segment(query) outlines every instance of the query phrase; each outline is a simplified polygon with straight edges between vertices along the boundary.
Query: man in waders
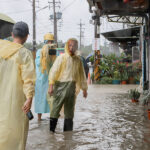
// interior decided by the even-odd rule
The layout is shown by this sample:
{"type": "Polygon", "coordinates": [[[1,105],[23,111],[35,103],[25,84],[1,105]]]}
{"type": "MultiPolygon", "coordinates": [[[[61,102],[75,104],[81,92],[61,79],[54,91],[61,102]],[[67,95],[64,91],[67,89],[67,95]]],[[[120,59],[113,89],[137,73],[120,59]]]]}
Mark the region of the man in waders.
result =
{"type": "Polygon", "coordinates": [[[83,64],[79,56],[75,55],[78,48],[78,43],[76,39],[69,39],[66,44],[65,47],[65,53],[59,56],[58,56],[51,69],[49,75],[49,94],[54,97],[53,98],[52,106],[50,114],[50,131],[55,132],[55,130],[59,116],[60,111],[63,105],[64,105],[64,113],[65,117],[64,124],[64,131],[72,131],[73,129],[73,121],[75,105],[75,101],[77,94],[81,88],[83,91],[83,97],[87,98],[87,83],[85,73],[83,66],[83,64]]]}

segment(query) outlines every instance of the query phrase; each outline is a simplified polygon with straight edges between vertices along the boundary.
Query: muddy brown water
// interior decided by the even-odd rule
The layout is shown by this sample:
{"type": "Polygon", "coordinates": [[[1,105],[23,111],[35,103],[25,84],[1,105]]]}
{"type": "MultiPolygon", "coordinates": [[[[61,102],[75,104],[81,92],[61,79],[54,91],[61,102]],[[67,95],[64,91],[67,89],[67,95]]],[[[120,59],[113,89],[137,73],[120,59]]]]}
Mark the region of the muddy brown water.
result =
{"type": "Polygon", "coordinates": [[[128,90],[137,87],[134,85],[91,85],[89,87],[88,94],[89,94],[87,99],[82,98],[82,92],[78,97],[76,107],[74,122],[74,132],[69,132],[63,133],[63,118],[60,118],[57,127],[55,135],[49,133],[49,114],[44,115],[43,118],[44,120],[39,123],[37,121],[36,114],[34,120],[30,122],[30,127],[28,139],[27,144],[27,150],[150,150],[150,122],[147,118],[146,112],[144,107],[139,104],[130,103],[132,102],[128,97],[127,92],[128,90]]]}

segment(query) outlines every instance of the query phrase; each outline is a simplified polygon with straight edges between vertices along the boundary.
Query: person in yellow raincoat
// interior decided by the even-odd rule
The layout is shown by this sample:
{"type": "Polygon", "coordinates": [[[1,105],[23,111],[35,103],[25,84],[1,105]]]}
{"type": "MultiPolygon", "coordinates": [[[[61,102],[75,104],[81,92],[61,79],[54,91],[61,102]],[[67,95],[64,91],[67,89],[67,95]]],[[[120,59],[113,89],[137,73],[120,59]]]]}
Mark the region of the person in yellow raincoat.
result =
{"type": "Polygon", "coordinates": [[[64,113],[65,117],[64,124],[64,131],[72,131],[73,129],[73,122],[74,112],[75,102],[76,96],[80,89],[84,90],[83,91],[83,95],[86,99],[87,95],[87,83],[85,74],[82,61],[81,61],[80,57],[76,55],[76,52],[78,48],[78,44],[77,40],[72,38],[68,40],[65,46],[65,54],[58,56],[51,69],[49,75],[49,94],[54,97],[53,98],[50,114],[50,130],[51,132],[55,132],[55,130],[62,106],[64,105],[64,113]]]}
{"type": "Polygon", "coordinates": [[[31,52],[25,48],[21,45],[26,41],[29,33],[28,25],[23,22],[17,22],[13,27],[12,35],[13,39],[13,43],[5,40],[0,40],[0,150],[25,150],[26,140],[27,140],[28,126],[28,119],[26,113],[30,110],[34,94],[35,70],[33,58],[31,52]]]}
{"type": "Polygon", "coordinates": [[[35,65],[36,63],[36,76],[35,93],[35,111],[38,115],[38,121],[41,121],[41,117],[43,113],[49,113],[49,105],[47,101],[47,97],[48,87],[48,75],[49,71],[53,64],[55,60],[56,56],[56,45],[52,43],[54,43],[54,35],[50,33],[46,33],[44,37],[44,41],[45,45],[41,48],[43,49],[39,49],[36,54],[35,65]]]}

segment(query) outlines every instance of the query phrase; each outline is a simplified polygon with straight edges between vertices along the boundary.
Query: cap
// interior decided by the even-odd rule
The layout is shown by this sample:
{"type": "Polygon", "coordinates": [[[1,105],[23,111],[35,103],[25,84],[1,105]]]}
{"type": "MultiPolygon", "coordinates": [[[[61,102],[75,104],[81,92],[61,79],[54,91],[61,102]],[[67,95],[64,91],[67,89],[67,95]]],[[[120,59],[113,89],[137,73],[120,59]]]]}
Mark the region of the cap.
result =
{"type": "Polygon", "coordinates": [[[26,37],[29,33],[29,29],[28,25],[24,22],[20,21],[22,22],[17,22],[13,27],[12,33],[13,31],[14,36],[22,37],[26,37]]]}
{"type": "Polygon", "coordinates": [[[44,40],[47,40],[54,41],[54,35],[50,33],[48,33],[44,35],[44,40]]]}

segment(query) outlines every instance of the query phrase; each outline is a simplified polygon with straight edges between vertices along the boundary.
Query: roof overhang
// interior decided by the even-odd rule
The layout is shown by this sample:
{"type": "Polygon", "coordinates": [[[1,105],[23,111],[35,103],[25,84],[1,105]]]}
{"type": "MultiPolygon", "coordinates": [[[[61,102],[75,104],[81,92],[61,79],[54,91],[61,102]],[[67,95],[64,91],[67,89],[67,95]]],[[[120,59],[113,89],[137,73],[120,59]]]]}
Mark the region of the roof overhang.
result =
{"type": "Polygon", "coordinates": [[[90,8],[90,12],[92,12],[92,9],[91,11],[92,6],[96,6],[100,11],[101,13],[99,14],[104,15],[117,15],[115,14],[120,15],[139,15],[145,13],[147,13],[149,9],[149,2],[150,4],[149,0],[141,0],[141,2],[137,1],[139,0],[134,0],[127,2],[129,3],[124,3],[123,0],[87,0],[89,4],[90,8]]]}
{"type": "Polygon", "coordinates": [[[15,24],[15,21],[11,18],[8,16],[4,14],[0,13],[0,21],[4,21],[10,23],[11,24],[15,24]]]}
{"type": "Polygon", "coordinates": [[[112,42],[117,42],[122,43],[127,42],[125,43],[129,42],[133,42],[138,40],[140,36],[140,27],[133,27],[135,28],[131,28],[119,30],[109,32],[101,33],[105,38],[112,42]]]}

